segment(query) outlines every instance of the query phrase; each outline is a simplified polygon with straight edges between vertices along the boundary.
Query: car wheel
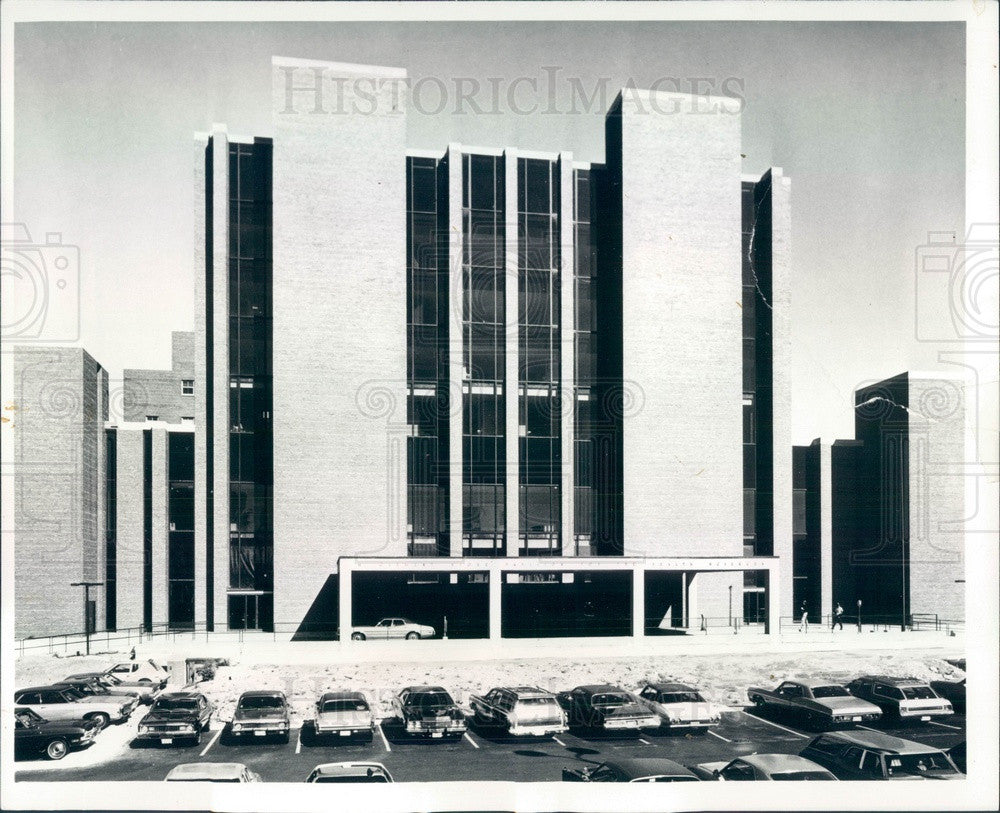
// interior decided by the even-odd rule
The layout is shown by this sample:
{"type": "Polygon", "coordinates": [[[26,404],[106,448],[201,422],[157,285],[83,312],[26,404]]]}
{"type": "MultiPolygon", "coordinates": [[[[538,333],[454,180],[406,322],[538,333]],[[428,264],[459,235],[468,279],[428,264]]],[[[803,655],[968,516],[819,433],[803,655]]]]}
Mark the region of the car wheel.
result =
{"type": "Polygon", "coordinates": [[[143,686],[153,686],[152,681],[148,678],[141,678],[137,680],[138,685],[143,686]]]}
{"type": "Polygon", "coordinates": [[[63,739],[56,739],[47,744],[45,751],[49,759],[54,760],[59,760],[66,756],[69,750],[67,742],[63,739]]]}
{"type": "Polygon", "coordinates": [[[420,633],[416,632],[410,632],[405,636],[407,640],[417,640],[421,638],[420,633]]]}
{"type": "Polygon", "coordinates": [[[278,736],[278,742],[282,744],[287,744],[290,739],[289,733],[286,732],[278,736]]]}
{"type": "Polygon", "coordinates": [[[97,724],[99,729],[103,729],[110,724],[110,716],[104,712],[94,712],[96,713],[86,715],[84,719],[90,720],[97,724]]]}
{"type": "Polygon", "coordinates": [[[357,641],[362,641],[366,640],[366,636],[362,633],[358,632],[353,632],[350,639],[357,641]]]}

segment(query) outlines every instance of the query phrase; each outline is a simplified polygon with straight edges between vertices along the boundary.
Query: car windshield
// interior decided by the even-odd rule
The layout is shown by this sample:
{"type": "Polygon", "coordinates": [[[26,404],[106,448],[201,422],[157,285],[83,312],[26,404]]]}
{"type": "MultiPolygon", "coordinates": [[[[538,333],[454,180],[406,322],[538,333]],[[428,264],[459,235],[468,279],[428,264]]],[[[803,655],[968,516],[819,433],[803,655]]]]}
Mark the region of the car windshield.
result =
{"type": "Polygon", "coordinates": [[[909,700],[914,699],[933,699],[937,696],[929,686],[910,686],[901,688],[904,698],[909,700]]]}
{"type": "Polygon", "coordinates": [[[538,706],[557,705],[554,698],[544,697],[525,697],[523,698],[518,698],[517,702],[519,705],[534,706],[538,706]]]}
{"type": "Polygon", "coordinates": [[[426,693],[412,694],[407,697],[406,702],[406,706],[418,706],[424,708],[438,708],[451,706],[453,703],[451,696],[444,692],[430,692],[426,693]]]}
{"type": "Polygon", "coordinates": [[[957,771],[949,762],[946,756],[942,753],[929,752],[920,754],[894,755],[886,757],[886,764],[888,775],[899,774],[920,775],[931,772],[938,773],[953,774],[957,771]]]}
{"type": "Polygon", "coordinates": [[[660,702],[665,703],[684,703],[705,702],[702,696],[697,692],[672,692],[670,693],[662,693],[660,696],[660,702]]]}
{"type": "Polygon", "coordinates": [[[337,712],[368,711],[368,706],[365,702],[354,700],[347,700],[339,699],[337,700],[329,700],[325,701],[322,707],[322,712],[337,712]]]}
{"type": "Polygon", "coordinates": [[[831,685],[829,686],[819,686],[812,689],[813,697],[818,699],[823,698],[850,696],[850,692],[839,686],[831,685]]]}
{"type": "Polygon", "coordinates": [[[75,688],[68,688],[62,691],[68,700],[79,700],[83,698],[84,694],[75,688]]]}
{"type": "Polygon", "coordinates": [[[243,698],[239,704],[239,708],[244,709],[262,709],[283,708],[285,704],[281,697],[273,696],[253,696],[243,698]]]}
{"type": "Polygon", "coordinates": [[[775,781],[828,781],[835,780],[835,777],[829,773],[824,771],[792,771],[772,774],[771,778],[775,781]]]}
{"type": "Polygon", "coordinates": [[[318,776],[313,781],[317,783],[354,783],[358,782],[377,783],[386,783],[390,780],[382,773],[374,771],[368,774],[356,775],[328,776],[318,776]]]}
{"type": "Polygon", "coordinates": [[[38,724],[39,718],[31,712],[25,711],[23,712],[17,712],[16,717],[17,723],[24,727],[33,727],[38,724]]]}
{"type": "Polygon", "coordinates": [[[115,676],[110,674],[106,674],[99,677],[99,680],[103,683],[107,685],[114,686],[118,686],[122,684],[122,681],[115,676]]]}
{"type": "Polygon", "coordinates": [[[190,698],[158,698],[155,702],[151,710],[160,711],[192,711],[197,709],[198,704],[196,699],[190,698]]]}
{"type": "Polygon", "coordinates": [[[593,707],[603,707],[608,708],[626,705],[632,703],[632,699],[627,694],[621,693],[606,693],[606,694],[593,695],[592,702],[593,707]]]}

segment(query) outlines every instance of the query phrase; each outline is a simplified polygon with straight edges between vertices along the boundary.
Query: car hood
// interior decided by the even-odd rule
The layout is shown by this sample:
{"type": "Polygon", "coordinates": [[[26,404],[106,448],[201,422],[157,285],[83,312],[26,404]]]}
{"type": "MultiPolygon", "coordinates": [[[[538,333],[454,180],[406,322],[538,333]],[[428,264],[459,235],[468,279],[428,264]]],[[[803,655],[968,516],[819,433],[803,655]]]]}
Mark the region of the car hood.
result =
{"type": "Polygon", "coordinates": [[[96,704],[115,707],[117,708],[125,706],[130,701],[120,696],[99,696],[87,695],[74,702],[91,705],[96,704]]]}
{"type": "Polygon", "coordinates": [[[90,721],[82,720],[58,721],[47,721],[39,724],[33,729],[39,732],[54,735],[78,735],[86,731],[92,730],[96,728],[96,724],[90,721]]]}
{"type": "Polygon", "coordinates": [[[868,714],[880,712],[879,708],[870,702],[851,696],[840,696],[816,699],[812,700],[817,704],[833,711],[842,713],[853,712],[868,714]]]}
{"type": "Polygon", "coordinates": [[[234,720],[242,721],[247,720],[271,720],[284,719],[287,715],[286,709],[246,709],[244,710],[237,710],[234,715],[234,720]]]}

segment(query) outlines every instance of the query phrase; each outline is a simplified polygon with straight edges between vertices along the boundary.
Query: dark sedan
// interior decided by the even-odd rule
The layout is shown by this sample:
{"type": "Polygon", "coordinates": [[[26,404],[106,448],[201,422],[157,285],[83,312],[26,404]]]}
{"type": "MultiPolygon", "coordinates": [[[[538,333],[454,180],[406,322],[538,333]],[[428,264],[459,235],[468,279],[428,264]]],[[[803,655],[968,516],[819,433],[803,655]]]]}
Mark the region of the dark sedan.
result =
{"type": "Polygon", "coordinates": [[[964,713],[966,708],[966,678],[956,681],[931,681],[929,685],[939,696],[951,702],[954,709],[960,713],[964,713]]]}
{"type": "Polygon", "coordinates": [[[635,758],[609,761],[593,766],[577,769],[564,768],[562,772],[562,781],[583,782],[682,782],[701,781],[692,771],[678,763],[666,758],[635,758]]]}
{"type": "Polygon", "coordinates": [[[164,745],[169,745],[180,742],[200,743],[202,732],[208,730],[213,710],[212,706],[203,694],[192,692],[172,692],[161,695],[155,700],[146,716],[142,719],[138,727],[137,740],[158,742],[164,745]]]}
{"type": "Polygon", "coordinates": [[[42,754],[53,760],[61,760],[69,751],[89,747],[100,728],[95,722],[84,720],[53,722],[48,721],[29,708],[15,708],[15,755],[42,754]]]}
{"type": "Polygon", "coordinates": [[[660,726],[660,717],[643,705],[635,695],[618,687],[609,685],[585,685],[557,695],[557,699],[567,714],[570,728],[598,729],[606,732],[621,731],[637,731],[642,728],[656,728],[660,726]]]}

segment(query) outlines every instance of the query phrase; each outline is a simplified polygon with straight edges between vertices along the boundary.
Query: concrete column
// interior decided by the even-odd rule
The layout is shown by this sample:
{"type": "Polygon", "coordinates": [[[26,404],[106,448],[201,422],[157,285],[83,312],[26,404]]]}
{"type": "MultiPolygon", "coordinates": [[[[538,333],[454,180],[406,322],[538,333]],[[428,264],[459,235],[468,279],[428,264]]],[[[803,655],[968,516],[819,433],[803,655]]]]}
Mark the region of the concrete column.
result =
{"type": "Polygon", "coordinates": [[[698,598],[698,583],[697,579],[698,573],[685,574],[687,577],[687,610],[689,617],[689,626],[694,629],[699,629],[701,624],[700,609],[698,598]]]}
{"type": "Polygon", "coordinates": [[[519,306],[518,302],[519,262],[519,245],[517,212],[518,192],[517,184],[518,174],[517,170],[518,156],[516,150],[506,150],[504,154],[505,189],[505,257],[506,269],[505,278],[505,380],[504,384],[505,416],[506,503],[505,508],[506,555],[516,556],[519,548],[519,411],[518,407],[519,389],[519,306]]]}
{"type": "Polygon", "coordinates": [[[206,152],[208,148],[208,137],[200,134],[195,136],[193,160],[194,180],[194,332],[195,349],[194,358],[195,403],[194,522],[195,539],[194,546],[195,624],[199,628],[206,623],[207,611],[206,575],[207,569],[207,455],[208,451],[207,426],[207,303],[206,264],[208,260],[206,245],[207,184],[210,180],[206,174],[206,152]]]}
{"type": "MultiPolygon", "coordinates": [[[[782,614],[793,615],[793,571],[792,566],[793,550],[792,503],[793,496],[791,416],[791,348],[790,325],[791,249],[790,178],[783,176],[781,167],[772,167],[768,173],[771,193],[772,371],[773,552],[786,563],[781,572],[782,614]]],[[[822,613],[830,612],[829,602],[824,598],[822,613]]]]}
{"type": "Polygon", "coordinates": [[[558,167],[560,189],[559,236],[560,246],[560,365],[561,427],[561,543],[563,556],[576,555],[574,502],[575,494],[574,461],[574,416],[577,404],[574,390],[575,372],[575,292],[574,275],[575,267],[574,206],[575,194],[572,152],[561,152],[558,167]]]}
{"type": "Polygon", "coordinates": [[[639,639],[645,635],[644,569],[641,565],[635,565],[632,570],[632,636],[639,639]]]}
{"type": "Polygon", "coordinates": [[[489,640],[498,642],[502,637],[502,570],[498,567],[492,567],[489,571],[489,640]]]}
{"type": "Polygon", "coordinates": [[[464,336],[463,323],[465,293],[463,281],[463,242],[462,148],[460,144],[454,143],[448,146],[448,252],[450,304],[448,348],[449,352],[449,391],[451,400],[449,426],[449,543],[451,556],[459,557],[463,556],[463,491],[462,487],[463,427],[464,336]]]}
{"type": "Polygon", "coordinates": [[[143,543],[144,521],[143,466],[143,434],[141,430],[127,430],[119,428],[117,432],[117,532],[117,565],[116,588],[117,626],[119,630],[140,627],[143,621],[143,543]]]}
{"type": "Polygon", "coordinates": [[[151,556],[152,572],[151,586],[152,596],[152,621],[154,625],[167,622],[168,618],[168,468],[167,433],[165,428],[157,427],[152,429],[152,552],[151,556]]]}
{"type": "Polygon", "coordinates": [[[779,576],[779,560],[769,560],[766,579],[768,622],[766,632],[772,635],[780,634],[781,597],[781,580],[779,576]]]}
{"type": "MultiPolygon", "coordinates": [[[[832,455],[831,444],[821,443],[819,447],[820,487],[820,575],[821,617],[833,612],[834,606],[832,566],[832,455]]],[[[849,611],[845,607],[845,613],[849,611]]]]}
{"type": "Polygon", "coordinates": [[[215,630],[226,629],[228,622],[227,590],[229,585],[229,537],[230,527],[229,504],[229,322],[228,286],[229,272],[229,142],[224,125],[213,125],[213,248],[211,279],[213,306],[212,320],[213,336],[213,377],[205,383],[213,392],[213,436],[207,440],[213,448],[213,482],[209,484],[213,497],[213,558],[214,576],[213,593],[215,630]]]}
{"type": "Polygon", "coordinates": [[[347,560],[341,559],[338,563],[338,576],[339,584],[338,597],[339,611],[338,615],[339,623],[339,638],[341,646],[346,646],[350,640],[351,631],[353,622],[353,567],[347,560]]]}

